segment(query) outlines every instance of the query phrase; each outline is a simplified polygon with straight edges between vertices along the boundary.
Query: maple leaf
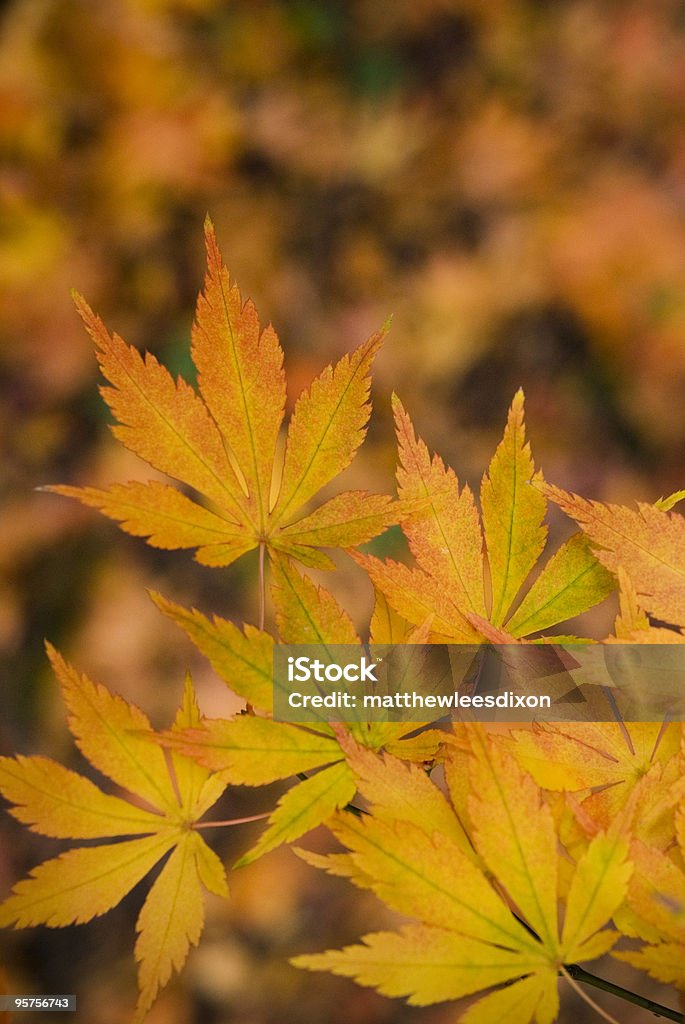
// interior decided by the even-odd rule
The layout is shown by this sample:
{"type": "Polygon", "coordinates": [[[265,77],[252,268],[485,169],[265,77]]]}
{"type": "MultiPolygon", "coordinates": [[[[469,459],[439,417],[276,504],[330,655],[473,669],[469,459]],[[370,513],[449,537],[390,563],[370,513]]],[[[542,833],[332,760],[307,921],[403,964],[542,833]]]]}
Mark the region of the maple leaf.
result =
{"type": "MultiPolygon", "coordinates": [[[[165,735],[164,741],[235,785],[259,786],[316,771],[312,776],[302,778],[281,797],[256,845],[238,861],[240,867],[283,843],[292,841],[329,818],[335,811],[349,803],[356,792],[356,780],[346,761],[336,731],[323,719],[305,724],[275,721],[272,717],[239,714],[229,719],[206,719],[191,729],[165,735]]],[[[186,609],[158,595],[152,595],[159,608],[181,626],[231,688],[264,715],[273,715],[272,637],[247,625],[244,632],[223,618],[211,621],[198,611],[186,609]]],[[[361,644],[353,623],[330,592],[299,573],[286,558],[274,558],[272,592],[281,642],[319,644],[325,654],[328,645],[361,644]]],[[[422,761],[433,759],[443,736],[435,729],[414,735],[421,723],[351,722],[348,727],[357,741],[375,751],[384,747],[405,758],[422,761]]],[[[378,613],[372,642],[386,642],[378,613]]],[[[420,642],[416,631],[409,633],[409,642],[420,642]]]]}
{"type": "Polygon", "coordinates": [[[180,377],[175,381],[149,352],[145,357],[109,331],[78,295],[75,303],[95,344],[100,368],[110,385],[100,390],[118,422],[112,431],[124,445],[156,469],[187,485],[207,502],[207,508],[169,485],[157,481],[116,484],[107,489],[57,485],[45,489],[75,498],[118,521],[124,530],[159,548],[196,548],[196,559],[207,566],[225,566],[256,547],[283,552],[312,567],[331,568],[334,563],[318,548],[354,546],[369,540],[398,519],[391,497],[357,490],[336,495],[307,515],[305,509],[312,498],[351,462],[364,437],[369,414],[369,369],[386,333],[384,328],[334,366],[328,366],[299,397],[289,424],[278,496],[271,500],[278,437],[283,422],[286,394],[282,348],[270,324],[262,332],[254,305],[243,301],[222,261],[210,221],[206,221],[207,271],[204,288],[198,299],[190,352],[198,372],[199,394],[180,377]]]}
{"type": "MultiPolygon", "coordinates": [[[[574,811],[589,834],[607,826],[637,789],[636,833],[660,846],[668,845],[672,836],[672,809],[683,790],[682,770],[679,764],[680,727],[677,723],[649,722],[598,722],[580,721],[561,724],[535,723],[531,730],[511,731],[512,751],[521,766],[530,773],[541,787],[548,790],[580,794],[580,802],[573,801],[574,811]]],[[[657,647],[656,672],[648,670],[639,655],[635,659],[627,644],[682,644],[685,638],[681,632],[653,626],[639,604],[635,585],[620,564],[616,569],[619,582],[619,610],[613,634],[603,642],[615,646],[620,659],[615,664],[609,651],[604,657],[620,683],[622,697],[635,700],[637,706],[647,700],[652,708],[657,697],[680,699],[683,686],[678,677],[674,683],[666,671],[665,653],[657,647]]],[[[508,745],[509,739],[501,736],[498,741],[508,745]]]]}
{"type": "MultiPolygon", "coordinates": [[[[330,727],[323,723],[314,723],[308,728],[255,715],[238,715],[230,719],[207,719],[194,728],[166,736],[167,743],[234,784],[256,786],[290,778],[300,773],[320,769],[318,773],[297,783],[280,800],[257,844],[239,863],[244,864],[286,841],[293,839],[319,824],[351,799],[357,787],[330,727]]],[[[273,592],[282,625],[286,608],[290,608],[290,615],[307,616],[309,642],[336,643],[358,642],[352,623],[330,594],[299,575],[289,564],[280,559],[275,562],[273,592]]],[[[222,660],[213,662],[232,686],[236,647],[242,647],[238,627],[227,628],[225,621],[210,622],[194,610],[190,615],[190,637],[198,642],[198,625],[202,630],[199,647],[215,651],[217,640],[228,637],[230,646],[221,646],[222,660]]],[[[242,694],[256,708],[270,712],[274,704],[270,686],[259,689],[257,702],[245,689],[242,694]]],[[[169,602],[157,600],[160,607],[186,629],[189,621],[188,612],[169,602]]],[[[271,682],[272,666],[270,659],[261,665],[271,682]]]]}
{"type": "Polygon", "coordinates": [[[430,613],[435,640],[454,643],[475,643],[484,638],[477,622],[485,620],[497,629],[504,626],[512,639],[540,632],[578,614],[604,599],[616,587],[612,575],[597,562],[584,535],[575,534],[550,558],[517,607],[516,602],[545,546],[547,529],[543,522],[547,505],[525,433],[523,392],[519,390],[514,397],[504,434],[481,484],[481,517],[468,484],[461,488],[455,473],[435,454],[432,459],[424,442],[415,435],[411,421],[398,399],[393,399],[399,450],[398,491],[401,502],[422,500],[423,506],[402,517],[402,526],[417,564],[415,568],[358,554],[354,555],[397,613],[418,626],[430,613]]]}
{"type": "Polygon", "coordinates": [[[616,576],[621,567],[633,584],[640,602],[648,612],[665,622],[685,627],[685,517],[669,510],[679,498],[679,493],[654,505],[639,502],[637,509],[585,499],[555,487],[547,486],[544,493],[579,524],[589,540],[597,559],[616,576]]]}
{"type": "MultiPolygon", "coordinates": [[[[142,1022],[159,991],[185,962],[190,946],[198,943],[204,920],[202,887],[224,897],[228,893],[223,865],[192,826],[224,792],[225,783],[193,761],[173,751],[169,767],[163,751],[151,737],[151,726],[143,711],[76,672],[49,644],[48,652],[69,711],[69,725],[80,750],[93,767],[133,796],[136,802],[103,792],[90,780],[43,756],[0,758],[0,792],[12,804],[11,813],[34,831],[58,839],[117,839],[116,843],[74,848],[35,867],[27,878],[18,882],[0,908],[0,926],[26,927],[40,924],[57,927],[86,922],[112,909],[163,858],[168,857],[149,891],[138,918],[135,951],[140,992],[134,1022],[142,1022]]],[[[187,676],[183,700],[172,729],[179,732],[200,722],[191,680],[187,676]]]]}
{"type": "Polygon", "coordinates": [[[361,945],[293,958],[296,966],[344,975],[390,996],[406,996],[411,1005],[425,1005],[473,994],[507,982],[507,987],[485,995],[460,1018],[469,1024],[506,1020],[510,1024],[551,1024],[558,1012],[557,976],[565,963],[594,959],[612,948],[618,933],[604,927],[624,899],[631,870],[627,857],[628,840],[619,824],[596,836],[578,861],[570,885],[563,927],[558,922],[559,870],[560,854],[552,815],[540,790],[503,749],[492,744],[481,730],[473,728],[471,738],[469,812],[474,850],[464,846],[462,827],[442,796],[416,800],[411,788],[405,798],[397,784],[399,775],[422,787],[434,785],[427,779],[418,784],[418,768],[348,747],[348,761],[359,774],[359,788],[371,803],[371,814],[359,819],[348,813],[339,814],[330,828],[349,853],[313,859],[320,865],[371,890],[396,911],[419,920],[396,931],[364,935],[361,945]]]}
{"type": "MultiPolygon", "coordinates": [[[[631,854],[635,867],[628,894],[628,903],[633,913],[630,918],[619,918],[619,924],[629,937],[645,939],[647,943],[638,950],[613,952],[615,957],[647,972],[659,981],[675,985],[685,992],[685,870],[664,852],[635,839],[631,847],[631,854]]],[[[685,805],[676,816],[676,833],[681,861],[685,858],[685,805]]]]}
{"type": "Polygon", "coordinates": [[[679,725],[673,722],[664,727],[663,723],[572,722],[563,724],[535,723],[532,730],[513,730],[514,754],[519,763],[544,789],[573,791],[596,787],[611,786],[641,778],[654,763],[667,764],[677,753],[679,745],[679,725]]]}
{"type": "Polygon", "coordinates": [[[676,799],[681,771],[677,758],[680,742],[680,727],[679,723],[643,722],[574,722],[565,724],[535,723],[532,730],[513,730],[513,753],[520,766],[531,774],[540,787],[552,791],[580,792],[583,816],[596,829],[606,828],[628,801],[634,789],[646,779],[647,785],[641,800],[642,812],[639,816],[639,828],[645,832],[655,830],[666,838],[672,825],[662,817],[671,810],[676,799]]]}

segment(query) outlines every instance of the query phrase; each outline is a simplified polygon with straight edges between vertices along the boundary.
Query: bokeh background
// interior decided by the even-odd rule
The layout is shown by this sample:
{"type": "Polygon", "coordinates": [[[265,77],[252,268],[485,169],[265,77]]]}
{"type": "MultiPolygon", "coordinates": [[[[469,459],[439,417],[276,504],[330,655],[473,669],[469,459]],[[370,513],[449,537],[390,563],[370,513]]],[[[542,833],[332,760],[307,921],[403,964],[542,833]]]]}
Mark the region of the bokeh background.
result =
{"type": "MultiPolygon", "coordinates": [[[[203,271],[202,222],[208,210],[234,277],[276,327],[285,348],[292,401],[324,364],[353,348],[393,312],[393,330],[377,366],[370,440],[347,477],[350,484],[388,491],[395,468],[389,394],[398,391],[427,442],[476,487],[502,429],[511,395],[523,384],[533,450],[548,479],[597,499],[651,500],[685,483],[685,6],[678,0],[232,0],[3,0],[0,13],[0,642],[3,703],[0,724],[2,752],[45,752],[88,771],[73,750],[41,646],[46,636],[89,673],[145,708],[158,725],[168,722],[189,664],[209,714],[229,712],[225,688],[147,599],[145,587],[239,620],[256,618],[255,563],[248,557],[226,571],[203,570],[186,553],[154,551],[88,510],[34,489],[50,482],[103,484],[151,475],[111,440],[90,344],[72,308],[69,289],[81,291],[112,328],[192,379],[187,339],[203,271]]],[[[180,983],[171,986],[150,1016],[151,1024],[338,1024],[437,1024],[455,1019],[452,1007],[411,1010],[340,980],[306,975],[287,966],[288,955],[353,939],[386,921],[378,903],[316,873],[282,850],[235,877],[229,905],[209,904],[207,933],[180,983]]],[[[134,993],[133,925],[145,888],[91,926],[2,937],[10,991],[79,992],[78,1022],[127,1022],[134,993]]],[[[5,816],[0,827],[1,891],[60,845],[25,833],[5,816]]],[[[371,596],[349,561],[328,584],[365,624],[371,596]]],[[[275,794],[237,793],[225,801],[227,815],[268,808],[275,794]]],[[[229,860],[254,837],[246,825],[215,841],[229,860]]],[[[583,1021],[587,1012],[572,995],[561,1020],[583,1021]]],[[[396,530],[377,543],[376,551],[402,554],[396,530]]],[[[613,613],[607,605],[584,626],[605,631],[613,613]]],[[[646,1016],[604,1000],[626,1023],[646,1016]]],[[[551,523],[555,538],[570,528],[558,518],[551,523]]]]}

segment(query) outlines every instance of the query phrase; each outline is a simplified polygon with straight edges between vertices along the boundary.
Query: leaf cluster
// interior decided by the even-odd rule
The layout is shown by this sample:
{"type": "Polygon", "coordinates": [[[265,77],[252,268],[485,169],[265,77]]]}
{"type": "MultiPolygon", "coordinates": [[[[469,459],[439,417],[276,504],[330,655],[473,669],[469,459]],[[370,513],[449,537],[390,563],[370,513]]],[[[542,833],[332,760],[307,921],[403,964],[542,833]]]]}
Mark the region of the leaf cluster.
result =
{"type": "Polygon", "coordinates": [[[479,499],[418,436],[400,400],[393,398],[398,449],[397,498],[354,490],[335,494],[311,511],[309,503],[349,465],[364,437],[369,414],[370,370],[383,330],[319,375],[297,401],[281,449],[286,387],[281,347],[271,325],[261,330],[255,309],[231,281],[207,223],[207,274],[193,325],[192,355],[199,374],[197,390],[112,334],[80,298],[76,303],[96,346],[117,439],[175,481],[50,488],[96,508],[157,548],[195,548],[200,563],[222,568],[256,547],[260,553],[261,622],[257,625],[205,614],[153,593],[157,607],[180,627],[246,707],[233,717],[208,719],[200,712],[189,676],[173,726],[156,733],[141,710],[85,678],[49,648],[77,747],[114,792],[42,756],[0,758],[0,788],[17,820],[53,839],[105,841],[70,849],[34,868],[0,906],[0,925],[60,927],[89,920],[113,908],[153,867],[163,864],[139,912],[135,950],[140,992],[134,1020],[141,1021],[203,931],[203,891],[227,895],[225,867],[200,835],[204,822],[204,816],[226,789],[290,781],[255,845],[243,852],[234,870],[325,823],[340,847],[337,852],[296,851],[308,862],[372,892],[411,922],[393,932],[371,932],[356,946],[294,958],[297,966],[341,974],[417,1005],[479,995],[460,1019],[475,1024],[501,1019],[518,1024],[551,1024],[559,1010],[559,977],[573,984],[570,968],[609,953],[677,988],[685,989],[685,737],[681,723],[566,722],[493,733],[475,723],[313,722],[300,725],[274,719],[272,665],[275,642],[364,646],[365,640],[333,594],[295,566],[331,568],[326,548],[346,548],[373,584],[376,601],[369,634],[372,644],[544,643],[561,639],[554,631],[616,591],[620,602],[614,630],[603,644],[682,643],[685,624],[685,521],[673,508],[684,492],[635,509],[587,500],[545,483],[526,439],[523,392],[514,395],[502,438],[482,479],[479,499]],[[352,550],[400,521],[415,564],[380,559],[352,550]],[[548,502],[559,505],[580,528],[556,550],[546,555],[548,502]],[[275,628],[265,630],[266,555],[275,628]]]}

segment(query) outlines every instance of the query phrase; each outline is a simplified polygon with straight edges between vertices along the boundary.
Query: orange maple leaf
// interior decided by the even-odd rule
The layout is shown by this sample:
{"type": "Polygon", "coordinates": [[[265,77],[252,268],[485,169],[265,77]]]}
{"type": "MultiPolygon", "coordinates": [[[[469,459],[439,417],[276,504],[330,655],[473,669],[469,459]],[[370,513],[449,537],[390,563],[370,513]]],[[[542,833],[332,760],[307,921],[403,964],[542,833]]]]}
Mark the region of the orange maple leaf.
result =
{"type": "Polygon", "coordinates": [[[670,510],[670,501],[678,495],[655,504],[638,503],[637,509],[589,500],[548,485],[545,493],[580,525],[591,544],[597,559],[616,576],[620,566],[632,582],[641,603],[648,612],[665,622],[685,627],[685,517],[670,510]]]}
{"type": "Polygon", "coordinates": [[[416,568],[359,554],[355,556],[395,611],[417,626],[432,614],[434,638],[445,642],[470,643],[482,641],[483,633],[477,624],[486,620],[499,631],[504,625],[511,640],[539,632],[580,613],[604,599],[615,586],[613,578],[593,555],[583,534],[573,535],[548,561],[521,600],[520,595],[546,544],[547,528],[543,522],[547,505],[540,488],[542,481],[525,438],[523,391],[514,396],[503,437],[481,482],[481,516],[469,485],[460,487],[456,474],[435,454],[432,459],[426,445],[415,433],[407,414],[397,398],[393,399],[399,450],[398,489],[401,502],[423,502],[402,515],[402,526],[417,564],[416,568]]]}
{"type": "Polygon", "coordinates": [[[350,463],[364,437],[369,414],[370,367],[386,333],[384,328],[334,366],[328,366],[299,397],[289,424],[279,492],[272,501],[277,441],[284,417],[286,386],[282,350],[271,324],[261,331],[254,304],[244,301],[222,262],[211,223],[206,221],[207,269],[204,290],[198,298],[191,353],[198,372],[199,394],[181,378],[175,380],[149,352],[145,357],[109,331],[81,297],[76,298],[77,307],[98,349],[98,362],[110,386],[100,389],[118,422],[112,431],[122,443],[156,469],[186,484],[207,501],[206,508],[169,485],[157,481],[116,484],[108,488],[54,486],[46,489],[75,498],[120,522],[123,529],[159,548],[197,548],[196,559],[208,566],[225,566],[257,546],[285,553],[312,567],[331,568],[333,563],[319,548],[356,546],[398,521],[396,507],[389,496],[352,490],[335,496],[307,515],[303,507],[350,463]]]}

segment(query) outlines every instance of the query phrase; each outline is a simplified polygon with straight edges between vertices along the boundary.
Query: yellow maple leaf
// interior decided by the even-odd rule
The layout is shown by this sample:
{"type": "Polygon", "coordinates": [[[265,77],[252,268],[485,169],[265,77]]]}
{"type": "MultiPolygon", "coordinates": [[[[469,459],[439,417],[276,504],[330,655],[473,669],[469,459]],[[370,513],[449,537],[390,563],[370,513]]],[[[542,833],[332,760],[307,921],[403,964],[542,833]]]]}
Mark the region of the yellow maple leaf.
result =
{"type": "MultiPolygon", "coordinates": [[[[635,839],[631,847],[631,856],[635,865],[635,872],[629,888],[628,901],[632,915],[619,919],[619,923],[627,935],[647,941],[639,950],[614,952],[614,956],[648,972],[651,976],[664,983],[673,984],[685,992],[685,870],[666,853],[635,839]]],[[[681,865],[685,856],[685,802],[676,817],[676,834],[681,865]]]]}
{"type": "MultiPolygon", "coordinates": [[[[257,710],[257,715],[239,714],[230,719],[205,719],[193,728],[165,735],[165,744],[186,754],[234,785],[258,786],[300,775],[300,779],[281,797],[256,845],[237,862],[242,866],[286,841],[297,839],[351,801],[356,791],[355,776],[345,760],[338,733],[324,718],[303,724],[273,720],[273,639],[263,632],[247,626],[244,632],[233,624],[216,616],[212,622],[198,611],[186,609],[158,595],[152,595],[159,608],[182,627],[200,650],[207,655],[225,682],[257,710]],[[316,771],[310,777],[302,778],[303,773],[316,771]]],[[[330,592],[298,572],[290,561],[278,555],[273,562],[273,596],[281,642],[318,644],[324,656],[329,645],[361,645],[352,621],[330,592]]],[[[426,730],[414,736],[421,723],[354,721],[347,726],[357,741],[372,750],[387,749],[406,759],[421,761],[434,759],[443,735],[436,730],[426,730]]],[[[389,642],[381,622],[389,621],[379,613],[375,616],[372,643],[389,642]]],[[[408,637],[410,643],[421,642],[415,629],[408,637]]]]}
{"type": "Polygon", "coordinates": [[[398,521],[395,505],[389,496],[356,490],[336,495],[308,515],[305,508],[312,498],[351,462],[364,437],[369,414],[370,367],[386,333],[384,328],[334,366],[328,366],[299,397],[288,427],[280,488],[274,501],[271,496],[278,437],[284,417],[286,390],[282,348],[270,324],[262,332],[253,303],[244,302],[221,259],[211,222],[206,223],[207,269],[204,290],[198,298],[191,353],[198,372],[199,394],[181,378],[176,379],[149,353],[144,357],[115,334],[111,335],[83,299],[77,296],[76,305],[96,346],[99,364],[110,385],[100,390],[118,422],[112,431],[123,444],[156,469],[187,485],[208,504],[203,506],[169,485],[157,481],[116,484],[106,489],[57,485],[45,489],[75,498],[118,521],[124,530],[159,548],[197,548],[196,559],[208,566],[225,566],[256,547],[283,552],[312,567],[331,568],[334,564],[319,548],[356,546],[398,521]]]}
{"type": "Polygon", "coordinates": [[[419,786],[433,786],[428,779],[418,782],[419,769],[348,747],[348,761],[359,774],[360,791],[370,800],[372,813],[360,819],[347,813],[338,815],[331,829],[349,853],[305,858],[372,891],[396,911],[419,920],[395,932],[379,932],[364,936],[360,945],[294,958],[294,965],[344,975],[390,996],[406,996],[411,1005],[425,1005],[478,993],[504,983],[508,986],[485,995],[460,1018],[469,1024],[488,1024],[497,1019],[511,1024],[551,1024],[558,1012],[558,975],[566,963],[596,959],[612,948],[618,933],[605,927],[624,899],[632,867],[627,859],[628,842],[622,825],[597,835],[577,862],[570,886],[563,925],[558,920],[560,852],[552,814],[540,790],[502,748],[495,746],[478,727],[473,727],[468,765],[473,848],[466,847],[461,826],[444,798],[403,799],[398,776],[419,786]],[[443,821],[446,809],[453,827],[443,821]]]}
{"type": "MultiPolygon", "coordinates": [[[[135,954],[138,963],[139,997],[134,1021],[143,1021],[159,990],[185,962],[190,946],[198,943],[204,920],[202,887],[222,896],[228,895],[224,867],[193,826],[225,790],[225,783],[193,761],[173,751],[168,765],[163,749],[154,741],[147,716],[137,708],[78,673],[48,644],[48,652],[69,711],[69,726],[82,753],[98,771],[132,795],[134,801],[105,793],[86,778],[45,757],[0,758],[0,792],[12,804],[11,813],[35,831],[56,838],[84,839],[111,838],[121,841],[71,849],[35,867],[27,878],[18,882],[0,908],[0,926],[26,927],[40,924],[57,927],[89,921],[113,908],[161,859],[170,854],[149,891],[138,918],[135,954]]],[[[183,701],[172,727],[177,731],[197,725],[200,719],[191,681],[187,676],[183,701]]]]}
{"type": "MultiPolygon", "coordinates": [[[[635,791],[637,801],[635,818],[637,835],[663,846],[672,838],[672,809],[683,790],[682,772],[678,758],[681,732],[679,723],[656,721],[601,722],[579,721],[563,723],[534,723],[532,730],[511,731],[512,752],[520,764],[543,789],[580,794],[572,803],[586,830],[592,834],[598,829],[606,828],[635,791]]],[[[668,674],[643,665],[639,649],[631,651],[632,644],[682,644],[685,638],[681,632],[652,626],[638,602],[636,588],[621,565],[616,569],[619,581],[619,609],[613,635],[604,641],[611,649],[604,654],[614,677],[620,681],[621,695],[635,700],[637,709],[645,700],[653,704],[662,688],[667,696],[679,697],[682,683],[671,681],[668,674]],[[613,659],[614,649],[621,660],[613,659]],[[666,683],[659,682],[662,675],[666,677],[666,683]]],[[[656,669],[664,669],[664,652],[657,646],[656,669]]],[[[510,739],[502,737],[497,741],[508,744],[510,739]]]]}
{"type": "Polygon", "coordinates": [[[402,526],[417,564],[416,568],[359,554],[354,555],[397,613],[418,626],[431,614],[434,639],[454,643],[475,643],[484,638],[477,621],[486,621],[496,628],[504,626],[512,640],[538,632],[578,614],[604,599],[615,586],[612,576],[597,562],[584,535],[576,534],[552,556],[518,604],[520,594],[546,544],[547,528],[543,522],[547,505],[525,433],[523,392],[519,390],[512,401],[504,434],[481,484],[481,516],[468,484],[460,488],[456,475],[436,454],[432,458],[424,442],[416,437],[409,417],[397,398],[393,399],[399,450],[398,491],[403,509],[402,526]]]}

